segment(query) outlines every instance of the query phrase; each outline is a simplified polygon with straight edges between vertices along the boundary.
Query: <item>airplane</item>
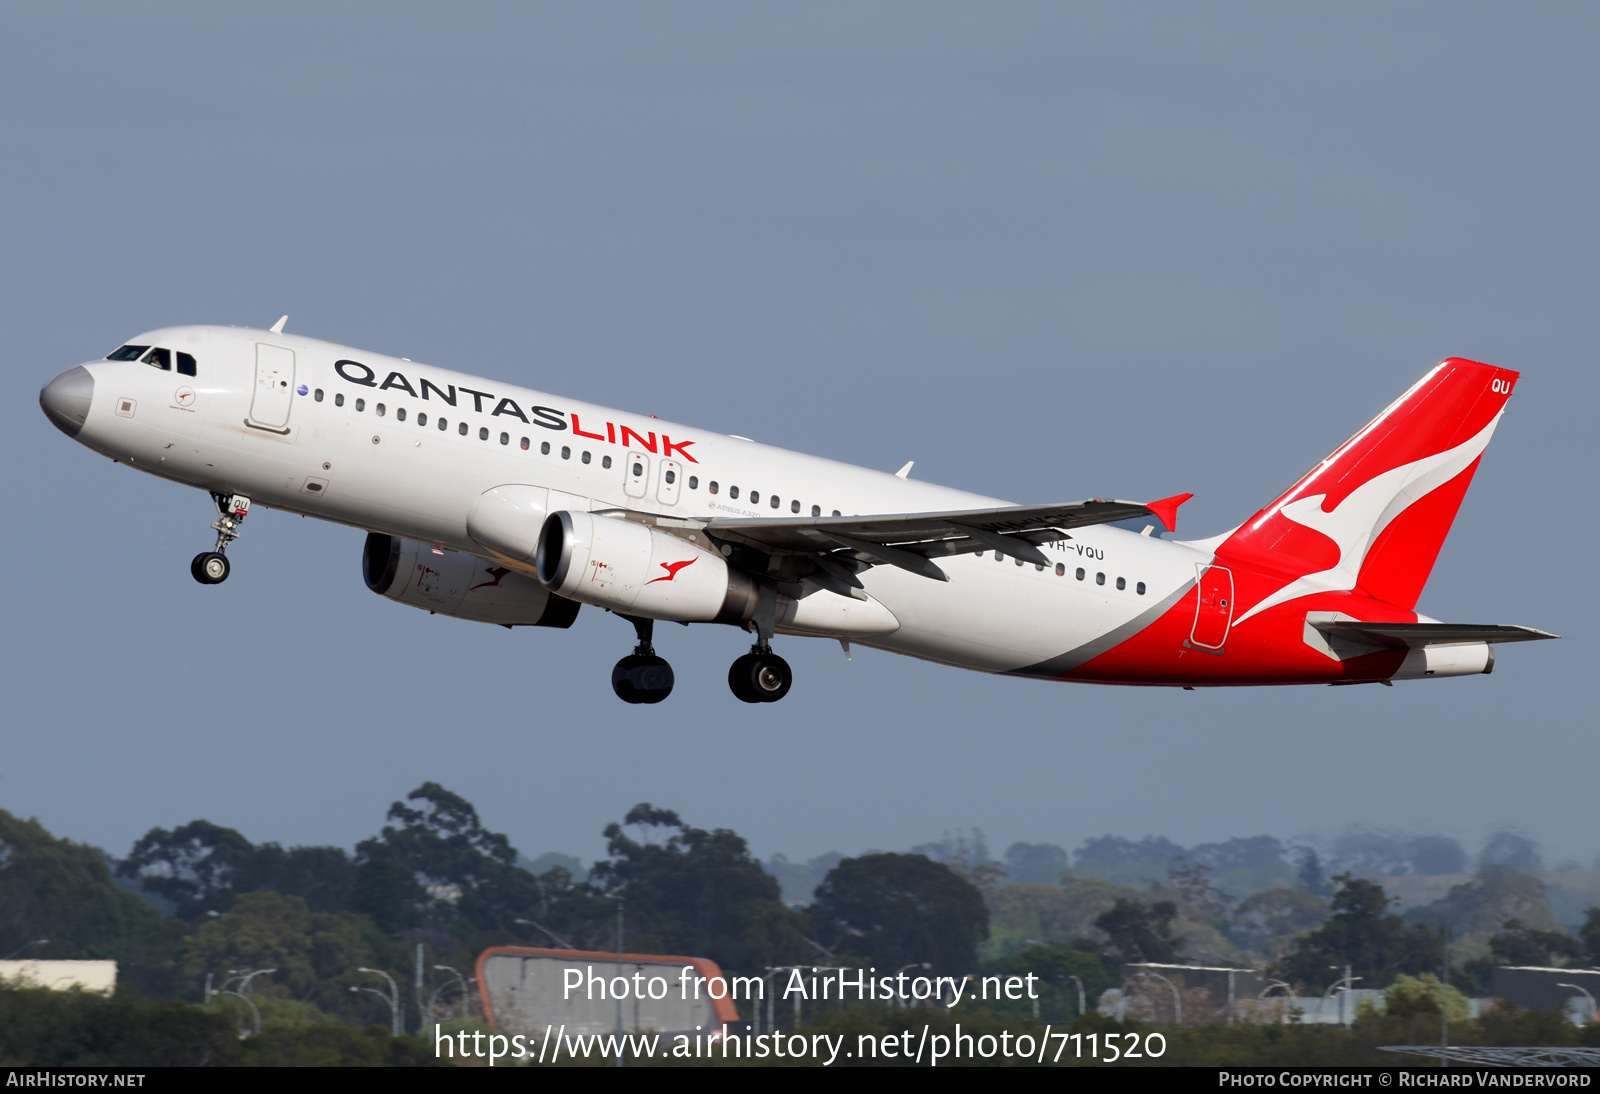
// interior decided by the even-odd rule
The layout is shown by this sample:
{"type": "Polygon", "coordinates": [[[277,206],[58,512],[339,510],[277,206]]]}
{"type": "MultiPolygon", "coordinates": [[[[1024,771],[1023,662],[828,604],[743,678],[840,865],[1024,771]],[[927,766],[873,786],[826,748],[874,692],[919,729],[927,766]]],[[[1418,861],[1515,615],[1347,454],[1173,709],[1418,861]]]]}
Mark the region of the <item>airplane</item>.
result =
{"type": "Polygon", "coordinates": [[[1441,623],[1414,610],[1474,472],[1520,377],[1517,372],[1457,357],[1442,361],[1362,429],[1247,521],[1220,535],[1188,541],[1152,535],[1157,521],[1170,533],[1188,493],[1144,503],[1104,499],[1022,506],[910,478],[911,464],[889,474],[286,332],[286,316],[267,330],[189,325],[153,330],[52,378],[39,395],[44,414],[69,437],[125,466],[209,491],[218,512],[215,546],[192,559],[191,574],[203,585],[225,582],[243,521],[258,508],[283,510],[363,529],[362,576],[372,592],[433,613],[504,626],[570,627],[582,604],[608,610],[634,625],[636,645],[612,670],[613,691],[627,703],[660,703],[676,677],[654,648],[654,622],[729,624],[755,636],[728,671],[729,689],[744,703],[780,701],[793,685],[791,666],[772,650],[775,635],[824,637],[988,673],[1084,683],[1185,687],[1377,683],[1491,673],[1497,644],[1558,637],[1529,627],[1441,623]]]}

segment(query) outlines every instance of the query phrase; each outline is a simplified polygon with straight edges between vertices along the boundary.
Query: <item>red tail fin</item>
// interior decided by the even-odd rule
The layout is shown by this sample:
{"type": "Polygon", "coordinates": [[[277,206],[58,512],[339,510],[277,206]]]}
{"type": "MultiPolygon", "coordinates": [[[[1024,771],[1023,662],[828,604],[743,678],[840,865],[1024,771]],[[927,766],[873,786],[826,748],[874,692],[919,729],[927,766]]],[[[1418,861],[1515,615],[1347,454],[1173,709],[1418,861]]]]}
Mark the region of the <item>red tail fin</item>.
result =
{"type": "Polygon", "coordinates": [[[1481,457],[1518,378],[1517,372],[1453,357],[1440,363],[1386,410],[1238,530],[1218,550],[1218,554],[1292,578],[1241,613],[1238,622],[1273,605],[1316,591],[1355,589],[1409,611],[1414,608],[1481,457]]]}

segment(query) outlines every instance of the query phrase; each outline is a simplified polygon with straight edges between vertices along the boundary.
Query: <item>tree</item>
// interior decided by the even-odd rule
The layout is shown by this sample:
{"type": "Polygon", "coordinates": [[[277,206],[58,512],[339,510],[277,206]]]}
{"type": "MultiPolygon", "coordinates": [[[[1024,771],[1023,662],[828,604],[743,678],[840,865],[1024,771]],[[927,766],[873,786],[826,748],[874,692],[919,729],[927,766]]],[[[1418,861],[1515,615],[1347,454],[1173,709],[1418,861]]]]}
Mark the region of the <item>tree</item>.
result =
{"type": "Polygon", "coordinates": [[[53,836],[35,820],[22,820],[0,809],[0,957],[37,940],[49,940],[47,945],[28,948],[28,957],[117,959],[124,966],[124,977],[146,991],[166,991],[181,925],[163,919],[159,912],[137,896],[117,886],[102,851],[53,836]]]}
{"type": "Polygon", "coordinates": [[[879,853],[841,860],[818,888],[811,914],[814,928],[832,947],[861,957],[882,971],[914,963],[929,962],[937,975],[970,974],[977,966],[977,945],[988,935],[988,913],[981,891],[945,865],[918,854],[879,853]]]}
{"type": "Polygon", "coordinates": [[[1004,858],[1005,871],[1009,882],[1017,883],[1059,884],[1069,867],[1070,858],[1066,850],[1056,844],[1046,843],[1033,844],[1018,842],[1007,847],[1004,858]]]}
{"type": "Polygon", "coordinates": [[[1327,901],[1307,890],[1278,888],[1253,893],[1238,905],[1232,914],[1230,932],[1239,943],[1273,958],[1281,957],[1291,937],[1322,925],[1328,919],[1330,911],[1327,901]]]}
{"type": "Polygon", "coordinates": [[[1113,907],[1095,919],[1095,925],[1108,936],[1108,948],[1111,955],[1125,963],[1172,963],[1178,960],[1183,947],[1181,941],[1173,937],[1172,926],[1178,915],[1178,906],[1168,899],[1148,904],[1120,897],[1113,907]]]}
{"type": "Polygon", "coordinates": [[[1341,885],[1331,904],[1332,915],[1325,925],[1302,936],[1296,950],[1281,961],[1278,975],[1320,992],[1342,974],[1342,966],[1350,964],[1353,974],[1364,978],[1363,988],[1386,987],[1398,973],[1420,974],[1442,967],[1444,954],[1440,936],[1420,923],[1407,928],[1401,917],[1388,912],[1392,902],[1380,884],[1344,873],[1332,879],[1341,885]]]}
{"type": "Polygon", "coordinates": [[[355,867],[348,854],[337,847],[297,847],[287,850],[272,842],[257,847],[237,831],[200,819],[170,831],[154,827],[136,842],[130,853],[117,868],[118,875],[138,880],[143,888],[170,901],[179,917],[191,921],[207,912],[227,910],[239,893],[269,891],[303,897],[313,911],[332,912],[348,910],[355,886],[355,867]]]}
{"type": "Polygon", "coordinates": [[[326,1013],[371,1020],[374,1016],[367,996],[356,997],[347,990],[351,984],[372,985],[357,969],[380,964],[368,937],[371,927],[361,916],[311,912],[303,898],[267,892],[241,894],[230,911],[201,923],[187,939],[182,965],[187,983],[198,987],[209,973],[218,988],[234,969],[274,968],[276,972],[255,979],[252,992],[311,1003],[326,1013]]]}
{"type": "Polygon", "coordinates": [[[1585,919],[1578,931],[1578,935],[1586,948],[1589,962],[1600,967],[1600,905],[1586,909],[1585,919]]]}
{"type": "Polygon", "coordinates": [[[409,928],[498,933],[516,937],[515,920],[538,910],[542,895],[537,878],[515,865],[518,855],[505,835],[484,829],[473,804],[431,780],[409,793],[406,801],[421,803],[415,807],[396,801],[390,807],[386,819],[401,822],[384,826],[378,837],[358,843],[353,905],[389,932],[409,928]]]}
{"type": "MultiPolygon", "coordinates": [[[[711,957],[725,969],[751,973],[801,955],[804,949],[794,914],[783,904],[779,884],[749,852],[745,840],[729,829],[704,830],[685,824],[677,813],[642,802],[629,811],[621,824],[611,823],[605,830],[610,858],[597,864],[591,874],[603,891],[625,900],[626,945],[651,952],[711,957]],[[640,839],[629,838],[623,826],[640,829],[640,839]]],[[[614,902],[602,901],[611,923],[615,921],[614,902]]]]}
{"type": "Polygon", "coordinates": [[[1319,855],[1313,848],[1303,847],[1297,859],[1297,881],[1302,889],[1324,899],[1332,895],[1332,888],[1329,884],[1319,855]]]}

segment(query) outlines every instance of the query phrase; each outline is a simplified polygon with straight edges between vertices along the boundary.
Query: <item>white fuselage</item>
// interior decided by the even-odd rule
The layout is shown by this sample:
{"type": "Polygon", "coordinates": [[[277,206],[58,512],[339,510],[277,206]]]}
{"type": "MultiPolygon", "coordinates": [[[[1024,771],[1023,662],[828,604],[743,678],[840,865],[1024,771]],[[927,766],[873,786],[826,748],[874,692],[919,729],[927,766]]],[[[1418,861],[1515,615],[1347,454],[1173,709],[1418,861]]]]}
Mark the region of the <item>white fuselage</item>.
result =
{"type": "MultiPolygon", "coordinates": [[[[476,502],[489,491],[508,485],[532,486],[550,509],[619,510],[680,519],[947,511],[996,506],[997,500],[423,364],[302,337],[238,328],[198,326],[154,330],[131,341],[190,354],[198,364],[192,378],[135,361],[86,363],[95,380],[92,405],[77,440],[129,466],[215,492],[244,494],[261,505],[490,557],[467,528],[476,502]]],[[[1158,616],[1192,586],[1210,551],[1106,526],[1084,528],[1043,548],[1052,565],[1043,568],[989,551],[940,559],[949,582],[938,582],[884,565],[860,575],[866,592],[893,614],[899,629],[858,642],[897,652],[984,671],[1013,672],[1104,643],[1158,616]]]]}

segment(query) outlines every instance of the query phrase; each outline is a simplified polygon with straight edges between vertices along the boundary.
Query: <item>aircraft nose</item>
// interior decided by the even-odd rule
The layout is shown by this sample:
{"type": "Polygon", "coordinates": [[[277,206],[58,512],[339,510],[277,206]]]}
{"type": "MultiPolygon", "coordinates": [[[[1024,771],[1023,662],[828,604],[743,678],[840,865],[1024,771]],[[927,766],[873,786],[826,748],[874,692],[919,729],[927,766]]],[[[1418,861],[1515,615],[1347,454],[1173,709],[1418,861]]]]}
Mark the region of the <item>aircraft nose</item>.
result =
{"type": "Polygon", "coordinates": [[[81,365],[61,373],[49,382],[40,392],[40,405],[53,424],[70,437],[76,437],[85,422],[92,400],[95,382],[92,374],[81,365]]]}

